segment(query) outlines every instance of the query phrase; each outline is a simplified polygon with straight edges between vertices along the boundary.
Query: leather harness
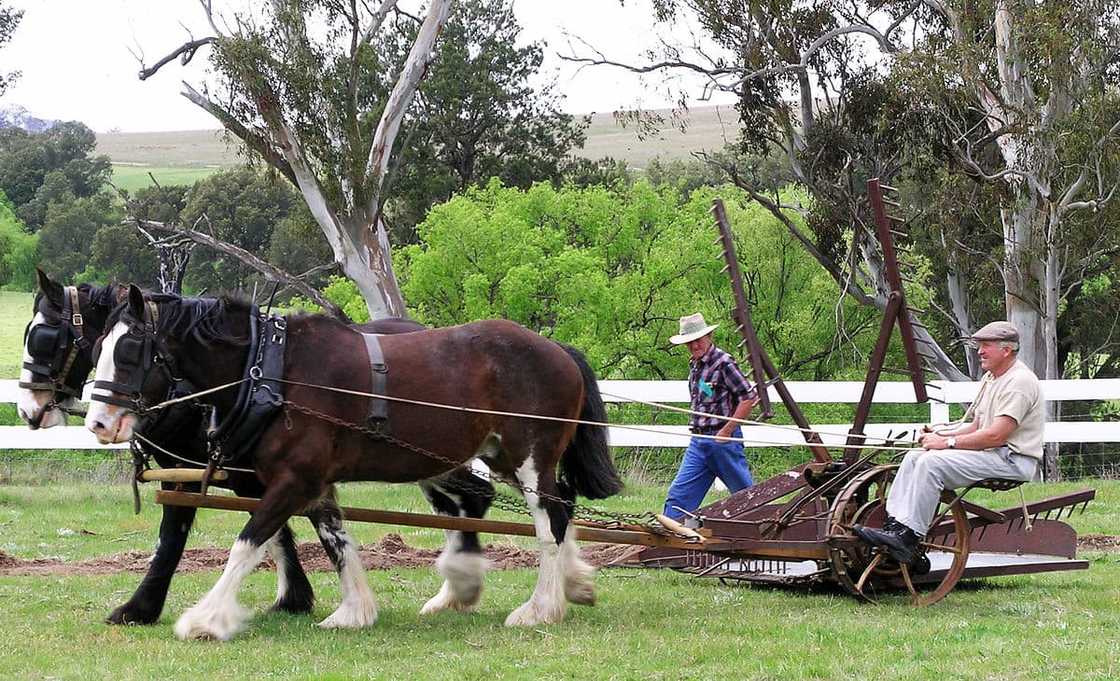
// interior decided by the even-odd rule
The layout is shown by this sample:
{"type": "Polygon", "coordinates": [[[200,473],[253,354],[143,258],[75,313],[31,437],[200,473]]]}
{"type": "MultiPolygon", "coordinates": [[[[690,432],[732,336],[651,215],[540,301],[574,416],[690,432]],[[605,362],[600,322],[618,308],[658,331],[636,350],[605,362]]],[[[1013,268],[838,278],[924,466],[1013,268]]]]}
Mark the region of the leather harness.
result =
{"type": "Polygon", "coordinates": [[[219,465],[238,460],[253,450],[265,429],[284,402],[283,384],[269,377],[282,377],[284,373],[284,359],[286,340],[286,320],[278,315],[265,316],[254,306],[250,314],[250,354],[245,371],[245,382],[241,384],[235,404],[231,411],[219,420],[214,413],[211,429],[207,435],[211,451],[211,459],[217,458],[219,465]]]}
{"type": "MultiPolygon", "coordinates": [[[[365,343],[370,366],[372,393],[385,396],[387,389],[388,369],[379,340],[380,334],[371,334],[361,333],[365,343]]],[[[388,401],[383,399],[370,398],[370,402],[368,418],[369,423],[379,427],[386,432],[388,431],[388,401]]]]}
{"type": "MultiPolygon", "coordinates": [[[[249,357],[235,403],[228,413],[220,415],[211,407],[211,423],[207,433],[209,457],[201,484],[203,495],[214,470],[238,460],[252,452],[266,428],[284,404],[283,376],[286,339],[286,318],[263,314],[254,305],[250,312],[249,357]]],[[[171,391],[183,394],[184,380],[175,377],[171,357],[161,357],[157,346],[158,308],[153,302],[147,302],[147,319],[136,325],[144,347],[136,355],[136,367],[128,367],[131,380],[127,383],[96,381],[95,387],[126,394],[127,398],[119,398],[114,395],[93,395],[93,399],[134,409],[139,413],[146,411],[141,397],[144,378],[153,364],[161,364],[168,370],[173,384],[171,391]]],[[[370,367],[372,393],[386,395],[388,370],[378,334],[362,334],[366,348],[370,367]]],[[[368,418],[370,424],[388,432],[388,400],[370,398],[368,418]]]]}

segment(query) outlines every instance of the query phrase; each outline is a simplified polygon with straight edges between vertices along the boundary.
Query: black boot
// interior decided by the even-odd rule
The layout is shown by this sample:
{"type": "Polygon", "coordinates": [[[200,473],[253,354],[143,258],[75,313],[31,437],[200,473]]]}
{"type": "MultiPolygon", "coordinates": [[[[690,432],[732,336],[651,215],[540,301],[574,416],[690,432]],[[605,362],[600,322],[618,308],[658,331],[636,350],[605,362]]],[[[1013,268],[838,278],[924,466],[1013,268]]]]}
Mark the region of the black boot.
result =
{"type": "Polygon", "coordinates": [[[890,556],[901,564],[911,564],[918,553],[920,538],[908,527],[896,521],[892,518],[888,518],[882,530],[858,525],[853,526],[853,532],[864,541],[872,546],[885,548],[890,556]]]}

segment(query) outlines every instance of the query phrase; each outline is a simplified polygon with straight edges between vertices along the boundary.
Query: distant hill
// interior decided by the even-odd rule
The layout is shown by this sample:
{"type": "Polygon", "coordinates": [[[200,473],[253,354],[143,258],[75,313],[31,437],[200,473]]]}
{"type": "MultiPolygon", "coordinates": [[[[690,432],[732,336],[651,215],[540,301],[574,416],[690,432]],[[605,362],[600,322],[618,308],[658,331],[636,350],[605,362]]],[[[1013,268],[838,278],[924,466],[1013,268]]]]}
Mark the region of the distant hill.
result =
{"type": "Polygon", "coordinates": [[[9,128],[16,127],[32,133],[40,133],[54,126],[59,121],[39,118],[32,115],[26,108],[19,105],[10,104],[0,107],[0,128],[9,128]]]}
{"type": "MultiPolygon", "coordinates": [[[[733,107],[729,106],[694,107],[687,115],[687,128],[683,133],[670,122],[662,126],[655,138],[639,140],[635,128],[619,126],[611,113],[593,113],[586,146],[576,154],[596,160],[606,156],[625,161],[632,168],[643,169],[655,156],[670,159],[688,158],[693,151],[718,149],[736,138],[738,133],[738,119],[733,107]]],[[[239,163],[238,149],[225,141],[221,130],[196,130],[158,133],[107,133],[97,135],[97,153],[109,155],[114,164],[145,167],[188,167],[197,168],[233,166],[239,163]]],[[[664,116],[669,120],[669,111],[661,111],[664,116]]]]}

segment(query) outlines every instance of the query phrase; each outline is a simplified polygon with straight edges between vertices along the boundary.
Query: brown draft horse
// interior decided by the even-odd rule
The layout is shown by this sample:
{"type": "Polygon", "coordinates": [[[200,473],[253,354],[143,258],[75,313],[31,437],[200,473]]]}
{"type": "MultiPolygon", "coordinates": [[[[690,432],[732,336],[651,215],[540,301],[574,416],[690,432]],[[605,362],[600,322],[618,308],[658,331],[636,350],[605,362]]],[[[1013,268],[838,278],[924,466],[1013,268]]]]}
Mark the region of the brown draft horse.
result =
{"type": "MultiPolygon", "coordinates": [[[[478,457],[500,478],[520,489],[532,513],[541,550],[539,580],[530,599],[507,616],[506,625],[534,625],[562,620],[568,602],[590,604],[595,600],[590,567],[579,558],[571,518],[574,495],[603,499],[622,489],[601,427],[562,421],[464,412],[390,401],[387,429],[399,444],[369,436],[348,425],[365,423],[370,400],[299,383],[368,392],[372,384],[365,345],[359,333],[318,314],[288,317],[283,377],[288,403],[262,434],[251,462],[265,488],[262,501],[234,543],[224,572],[213,588],[174,625],[178,637],[229,639],[248,618],[235,599],[244,579],[263,557],[264,545],[292,515],[328,502],[331,483],[350,480],[417,482],[441,513],[469,515],[473,490],[461,484],[463,465],[478,457]],[[309,415],[297,407],[319,411],[334,420],[309,415]]],[[[593,373],[581,354],[510,322],[491,320],[447,328],[383,337],[380,342],[390,369],[387,392],[392,397],[488,410],[603,422],[605,413],[593,373]]],[[[154,331],[148,329],[144,296],[132,287],[126,304],[108,321],[96,369],[97,380],[142,386],[130,398],[134,405],[159,402],[167,388],[160,376],[176,374],[202,390],[239,380],[246,369],[250,306],[241,301],[151,296],[157,311],[154,331]],[[145,343],[156,360],[147,369],[135,360],[135,344],[145,343]]],[[[436,565],[446,582],[421,613],[473,609],[479,602],[485,563],[477,546],[464,545],[463,533],[448,533],[448,544],[436,565]]],[[[353,543],[339,528],[326,527],[324,543],[333,541],[342,587],[342,604],[323,624],[359,628],[376,620],[376,607],[353,543]]],[[[91,405],[85,424],[104,443],[128,440],[138,409],[98,402],[91,405]]],[[[231,410],[235,391],[227,389],[201,397],[219,416],[231,410]]]]}
{"type": "MultiPolygon", "coordinates": [[[[77,398],[93,365],[92,348],[121,296],[128,292],[127,286],[111,283],[102,287],[82,282],[76,286],[79,327],[64,312],[65,287],[38,270],[39,290],[24,342],[24,361],[18,405],[19,415],[33,429],[65,425],[65,412],[77,411],[77,398]],[[71,368],[63,373],[65,357],[77,349],[71,368]],[[64,392],[54,388],[64,386],[64,392]]],[[[145,575],[130,599],[110,611],[105,622],[112,624],[152,624],[159,619],[174,575],[196,517],[196,508],[164,505],[155,551],[145,575]]],[[[157,447],[141,446],[161,468],[184,466],[184,458],[205,466],[208,454],[203,411],[186,402],[158,412],[144,420],[138,431],[157,447]],[[164,450],[177,454],[182,458],[170,457],[164,450]]],[[[293,613],[310,613],[314,600],[313,589],[299,561],[292,532],[286,523],[267,545],[278,571],[277,597],[272,609],[293,613]]],[[[260,497],[264,488],[255,474],[229,470],[229,480],[213,484],[233,489],[239,496],[260,497]]],[[[426,327],[410,320],[390,318],[354,327],[365,333],[390,334],[422,330],[426,327]]],[[[335,504],[324,503],[311,522],[316,529],[335,524],[339,514],[335,504]]],[[[189,491],[199,491],[199,483],[181,483],[189,491]]],[[[324,546],[333,551],[333,534],[324,546]]],[[[189,392],[189,386],[181,385],[178,389],[189,392]]],[[[161,483],[168,490],[174,483],[161,483]]]]}

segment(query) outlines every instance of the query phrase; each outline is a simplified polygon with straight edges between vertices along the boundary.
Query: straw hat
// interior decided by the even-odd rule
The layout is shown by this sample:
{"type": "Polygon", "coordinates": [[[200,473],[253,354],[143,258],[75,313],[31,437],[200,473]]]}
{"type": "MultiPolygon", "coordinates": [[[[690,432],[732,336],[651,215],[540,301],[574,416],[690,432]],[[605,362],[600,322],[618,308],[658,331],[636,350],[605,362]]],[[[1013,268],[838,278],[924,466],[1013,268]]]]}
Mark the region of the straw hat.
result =
{"type": "Polygon", "coordinates": [[[702,337],[710,333],[718,327],[718,325],[708,325],[701,312],[679,318],[679,334],[670,337],[669,342],[676,345],[685,344],[702,337]]]}

